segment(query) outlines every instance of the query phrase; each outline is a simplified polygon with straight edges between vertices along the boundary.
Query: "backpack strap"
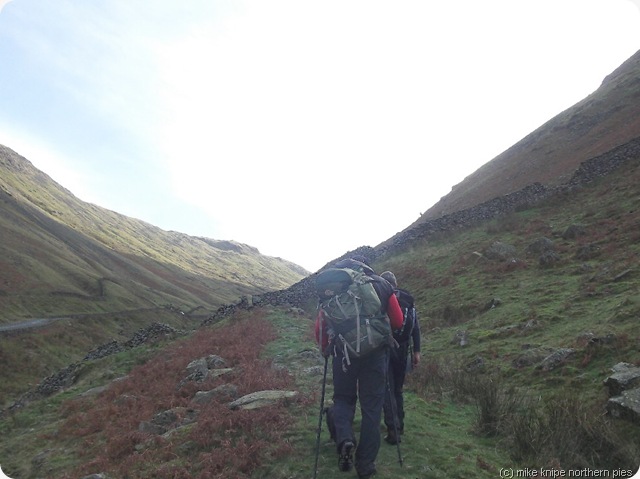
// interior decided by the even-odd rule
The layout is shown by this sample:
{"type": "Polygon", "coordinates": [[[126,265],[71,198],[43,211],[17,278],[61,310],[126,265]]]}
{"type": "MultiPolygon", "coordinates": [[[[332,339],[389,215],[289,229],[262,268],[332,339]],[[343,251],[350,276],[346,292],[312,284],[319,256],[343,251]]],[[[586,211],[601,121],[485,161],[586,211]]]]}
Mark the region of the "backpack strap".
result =
{"type": "Polygon", "coordinates": [[[342,368],[343,372],[347,373],[347,367],[351,365],[349,354],[349,350],[354,350],[345,339],[341,333],[336,337],[342,342],[342,368]]]}
{"type": "MultiPolygon", "coordinates": [[[[360,339],[361,335],[360,324],[360,312],[358,306],[358,298],[354,295],[353,294],[355,301],[354,300],[354,305],[356,312],[356,335],[357,339],[356,350],[357,353],[360,353],[360,339]]],[[[352,294],[351,292],[348,293],[352,294]]]]}

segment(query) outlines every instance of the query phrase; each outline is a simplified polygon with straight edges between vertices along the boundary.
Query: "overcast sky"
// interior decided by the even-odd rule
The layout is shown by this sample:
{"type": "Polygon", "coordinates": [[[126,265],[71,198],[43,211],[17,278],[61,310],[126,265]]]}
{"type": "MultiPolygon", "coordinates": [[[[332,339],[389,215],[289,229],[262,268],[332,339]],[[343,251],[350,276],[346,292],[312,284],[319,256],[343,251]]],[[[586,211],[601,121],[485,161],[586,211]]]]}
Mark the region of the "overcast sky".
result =
{"type": "Polygon", "coordinates": [[[375,246],[406,227],[468,175],[557,114],[594,92],[609,73],[640,49],[640,7],[637,0],[382,0],[193,0],[187,1],[143,0],[0,0],[0,142],[18,152],[79,198],[169,230],[250,244],[266,255],[284,257],[312,271],[361,244],[375,246]]]}

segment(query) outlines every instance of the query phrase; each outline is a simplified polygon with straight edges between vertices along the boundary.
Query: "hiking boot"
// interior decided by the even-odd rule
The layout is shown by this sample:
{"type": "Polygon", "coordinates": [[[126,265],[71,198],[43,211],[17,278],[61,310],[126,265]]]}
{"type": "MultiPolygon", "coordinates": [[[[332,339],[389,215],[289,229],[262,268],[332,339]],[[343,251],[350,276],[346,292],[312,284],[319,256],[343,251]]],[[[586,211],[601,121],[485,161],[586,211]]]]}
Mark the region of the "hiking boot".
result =
{"type": "Polygon", "coordinates": [[[396,435],[395,430],[391,429],[387,429],[387,434],[384,439],[388,444],[395,445],[402,441],[400,437],[396,435]]]}
{"type": "Polygon", "coordinates": [[[358,467],[356,467],[358,475],[358,479],[368,479],[372,477],[377,473],[376,469],[375,464],[371,464],[367,467],[363,469],[358,469],[358,467]]]}
{"type": "Polygon", "coordinates": [[[341,444],[338,462],[339,470],[343,472],[349,472],[353,467],[353,452],[355,448],[354,441],[346,440],[341,444]]]}

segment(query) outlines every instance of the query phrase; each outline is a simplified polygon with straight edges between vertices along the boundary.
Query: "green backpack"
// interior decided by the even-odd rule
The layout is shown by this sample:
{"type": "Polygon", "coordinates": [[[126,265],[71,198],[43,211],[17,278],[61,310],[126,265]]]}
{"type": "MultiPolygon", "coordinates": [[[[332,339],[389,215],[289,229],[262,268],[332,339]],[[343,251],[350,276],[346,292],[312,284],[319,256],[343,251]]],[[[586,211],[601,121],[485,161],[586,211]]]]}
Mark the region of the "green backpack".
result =
{"type": "Polygon", "coordinates": [[[316,289],[319,299],[319,305],[321,320],[327,323],[333,345],[342,351],[347,364],[350,365],[350,357],[362,357],[390,343],[391,337],[391,327],[386,314],[383,310],[382,303],[373,285],[375,279],[364,272],[346,268],[330,268],[319,273],[316,278],[316,289]]]}

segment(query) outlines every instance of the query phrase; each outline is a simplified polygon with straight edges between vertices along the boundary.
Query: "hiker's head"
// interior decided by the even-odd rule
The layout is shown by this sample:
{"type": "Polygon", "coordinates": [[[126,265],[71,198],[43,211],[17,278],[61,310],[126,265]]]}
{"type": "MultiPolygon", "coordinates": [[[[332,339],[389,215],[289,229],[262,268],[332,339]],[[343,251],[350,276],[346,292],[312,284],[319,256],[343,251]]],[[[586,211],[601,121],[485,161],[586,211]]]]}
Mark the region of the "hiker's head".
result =
{"type": "Polygon", "coordinates": [[[397,280],[394,274],[390,271],[386,271],[382,273],[381,272],[380,276],[389,282],[394,288],[398,288],[397,281],[397,280]]]}

